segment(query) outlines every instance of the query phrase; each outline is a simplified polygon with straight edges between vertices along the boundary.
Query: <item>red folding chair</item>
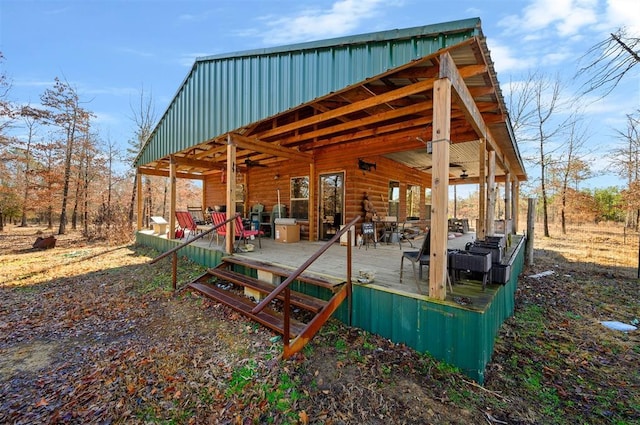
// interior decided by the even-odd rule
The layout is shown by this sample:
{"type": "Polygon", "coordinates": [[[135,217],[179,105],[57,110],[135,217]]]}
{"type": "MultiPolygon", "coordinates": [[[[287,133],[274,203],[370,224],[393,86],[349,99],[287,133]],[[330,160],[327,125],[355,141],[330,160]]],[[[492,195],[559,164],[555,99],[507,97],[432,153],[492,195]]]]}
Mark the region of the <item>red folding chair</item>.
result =
{"type": "MultiPolygon", "coordinates": [[[[245,245],[247,244],[247,240],[252,236],[254,237],[258,237],[259,246],[261,249],[261,238],[264,234],[264,232],[260,230],[246,230],[243,225],[242,218],[237,214],[234,224],[235,229],[234,236],[239,240],[243,240],[245,245]]],[[[224,223],[226,220],[226,213],[216,212],[212,212],[212,216],[213,224],[216,225],[224,223]]],[[[217,235],[223,236],[226,239],[227,234],[226,229],[226,225],[221,225],[217,230],[217,235]]],[[[224,245],[224,238],[223,243],[224,245]]]]}
{"type": "Polygon", "coordinates": [[[175,214],[180,228],[184,230],[188,230],[194,234],[198,231],[197,225],[194,221],[192,215],[187,211],[176,211],[175,214]]]}

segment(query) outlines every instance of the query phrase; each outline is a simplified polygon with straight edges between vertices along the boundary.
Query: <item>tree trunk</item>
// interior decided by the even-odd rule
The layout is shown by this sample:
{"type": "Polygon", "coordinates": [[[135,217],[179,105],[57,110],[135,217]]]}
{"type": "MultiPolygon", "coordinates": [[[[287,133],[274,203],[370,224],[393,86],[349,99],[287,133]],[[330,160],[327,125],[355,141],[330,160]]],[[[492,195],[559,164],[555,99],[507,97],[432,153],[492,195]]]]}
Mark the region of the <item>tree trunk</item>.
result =
{"type": "Polygon", "coordinates": [[[132,191],[130,200],[128,216],[129,226],[133,225],[134,214],[134,210],[136,198],[137,184],[137,175],[134,175],[134,179],[132,191]]]}

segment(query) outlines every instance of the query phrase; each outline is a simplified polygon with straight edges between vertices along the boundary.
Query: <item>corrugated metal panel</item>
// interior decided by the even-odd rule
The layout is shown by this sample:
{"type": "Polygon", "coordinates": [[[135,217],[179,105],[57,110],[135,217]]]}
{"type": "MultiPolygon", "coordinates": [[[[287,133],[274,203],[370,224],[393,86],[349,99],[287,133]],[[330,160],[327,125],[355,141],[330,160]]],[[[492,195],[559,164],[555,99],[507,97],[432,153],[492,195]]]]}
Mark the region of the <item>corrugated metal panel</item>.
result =
{"type": "Polygon", "coordinates": [[[503,322],[513,314],[518,277],[524,265],[524,242],[516,250],[510,281],[497,290],[491,303],[484,312],[480,312],[468,310],[378,289],[372,286],[354,286],[353,290],[352,325],[382,336],[398,343],[403,343],[421,352],[428,352],[435,358],[453,365],[478,382],[483,383],[485,367],[491,358],[495,338],[503,322]]]}
{"type": "Polygon", "coordinates": [[[436,25],[374,33],[304,44],[198,59],[156,127],[146,145],[136,161],[136,165],[142,165],[230,131],[277,114],[362,81],[379,74],[433,53],[442,47],[454,45],[477,35],[479,31],[479,18],[436,25]]]}

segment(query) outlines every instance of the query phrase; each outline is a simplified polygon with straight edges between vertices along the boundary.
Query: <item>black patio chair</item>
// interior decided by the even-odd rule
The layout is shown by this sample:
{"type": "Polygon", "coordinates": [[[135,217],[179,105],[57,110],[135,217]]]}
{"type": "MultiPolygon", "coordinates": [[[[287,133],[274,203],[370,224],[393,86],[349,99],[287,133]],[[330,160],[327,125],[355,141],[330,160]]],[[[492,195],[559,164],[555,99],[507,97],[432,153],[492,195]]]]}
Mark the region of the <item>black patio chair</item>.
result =
{"type": "Polygon", "coordinates": [[[403,251],[401,259],[400,282],[402,282],[403,270],[403,264],[405,258],[411,262],[413,270],[415,282],[420,295],[422,293],[420,288],[419,279],[422,280],[422,266],[429,266],[430,260],[430,231],[427,231],[423,242],[420,249],[417,251],[403,251]],[[416,273],[416,264],[419,268],[419,273],[416,273]]]}

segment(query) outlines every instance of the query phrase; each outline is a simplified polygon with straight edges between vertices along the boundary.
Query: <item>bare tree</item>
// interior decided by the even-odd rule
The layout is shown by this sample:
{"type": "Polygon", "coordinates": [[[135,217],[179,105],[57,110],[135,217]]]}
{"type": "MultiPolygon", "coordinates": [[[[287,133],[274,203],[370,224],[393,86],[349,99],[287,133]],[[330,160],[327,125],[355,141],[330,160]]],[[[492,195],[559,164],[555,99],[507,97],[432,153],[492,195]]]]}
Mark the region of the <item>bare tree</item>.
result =
{"type": "Polygon", "coordinates": [[[570,103],[562,98],[563,85],[558,77],[552,78],[540,73],[535,72],[529,74],[524,81],[511,85],[509,97],[510,112],[516,136],[520,142],[527,143],[533,147],[528,154],[523,155],[524,159],[540,169],[540,188],[543,205],[544,235],[549,238],[549,219],[548,206],[549,200],[547,174],[549,168],[555,160],[554,156],[561,147],[561,141],[562,132],[571,118],[565,114],[570,103]]]}
{"type": "Polygon", "coordinates": [[[579,122],[574,119],[569,125],[569,132],[563,145],[563,150],[557,160],[551,166],[554,173],[557,177],[556,183],[560,197],[560,209],[562,233],[566,234],[567,209],[568,197],[573,193],[577,192],[579,182],[584,181],[592,175],[589,164],[585,159],[589,152],[585,150],[585,144],[588,139],[588,134],[587,129],[581,127],[579,122]],[[575,183],[575,187],[571,188],[571,183],[575,183]]]}
{"type": "MultiPolygon", "coordinates": [[[[136,129],[134,133],[134,138],[129,141],[129,147],[127,150],[129,160],[132,163],[141,151],[150,135],[156,120],[155,110],[151,92],[147,96],[143,86],[140,92],[139,104],[134,106],[130,104],[132,114],[130,119],[135,123],[136,129]]],[[[130,225],[133,225],[134,209],[137,187],[137,179],[134,172],[130,204],[128,216],[130,225]]],[[[145,208],[147,220],[151,210],[151,197],[145,196],[145,208]]],[[[144,180],[147,187],[147,192],[149,192],[151,187],[150,179],[148,177],[144,180]]]]}
{"type": "Polygon", "coordinates": [[[19,113],[27,129],[27,136],[26,141],[23,141],[23,156],[22,160],[24,164],[24,178],[23,180],[24,188],[21,209],[21,227],[27,227],[27,210],[29,203],[31,184],[32,165],[34,161],[32,151],[36,128],[45,115],[44,111],[30,106],[25,106],[20,109],[19,113]]]}
{"type": "Polygon", "coordinates": [[[624,196],[627,206],[626,227],[637,227],[640,220],[640,209],[633,207],[640,204],[640,193],[636,190],[632,190],[640,181],[640,110],[637,110],[635,117],[632,113],[627,115],[627,122],[625,130],[616,130],[618,137],[621,141],[620,145],[610,151],[611,165],[617,172],[619,176],[627,181],[627,188],[624,192],[624,196]]]}
{"type": "Polygon", "coordinates": [[[88,131],[89,121],[93,114],[80,107],[80,99],[75,89],[68,82],[55,78],[54,89],[46,89],[41,98],[42,104],[49,109],[49,118],[51,123],[59,127],[62,131],[64,135],[65,149],[64,176],[62,194],[62,202],[58,234],[65,234],[66,230],[67,216],[67,207],[71,174],[72,158],[78,136],[88,131]]]}
{"type": "Polygon", "coordinates": [[[585,77],[587,80],[582,86],[584,93],[603,90],[603,96],[608,95],[633,68],[640,63],[640,55],[638,49],[640,45],[640,39],[637,35],[629,34],[627,29],[622,27],[605,39],[592,46],[580,60],[589,62],[584,66],[579,68],[575,78],[585,77]]]}

